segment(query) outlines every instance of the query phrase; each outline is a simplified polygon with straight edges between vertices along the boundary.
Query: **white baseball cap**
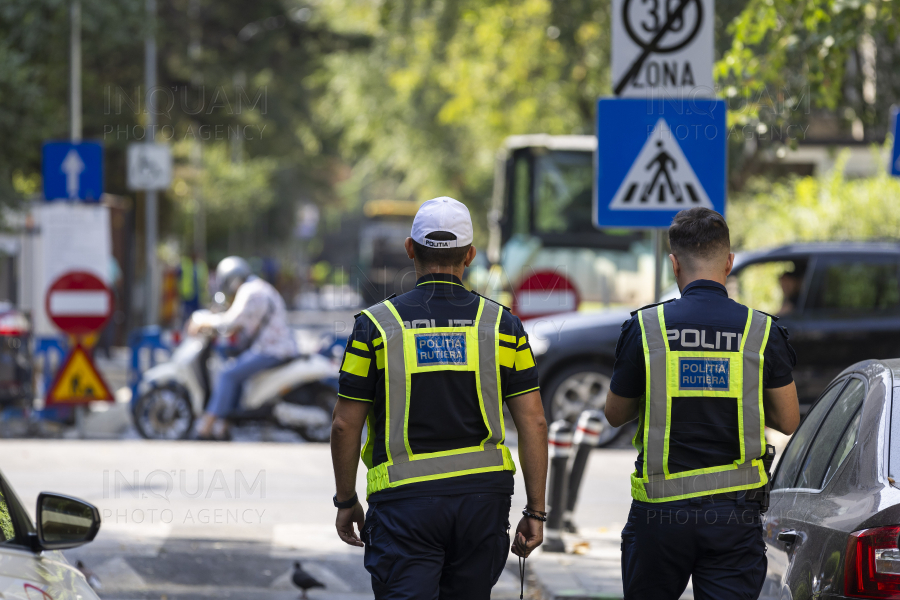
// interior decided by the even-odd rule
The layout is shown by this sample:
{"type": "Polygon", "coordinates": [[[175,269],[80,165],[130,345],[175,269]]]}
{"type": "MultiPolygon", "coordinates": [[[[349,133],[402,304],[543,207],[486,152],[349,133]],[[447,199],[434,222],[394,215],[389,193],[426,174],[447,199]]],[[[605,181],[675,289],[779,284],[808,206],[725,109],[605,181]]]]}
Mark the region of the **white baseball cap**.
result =
{"type": "Polygon", "coordinates": [[[441,248],[463,247],[472,243],[473,239],[473,229],[470,214],[466,206],[462,203],[452,198],[444,196],[432,199],[425,202],[421,205],[415,217],[411,231],[411,236],[414,241],[426,247],[441,248]],[[456,236],[456,240],[434,240],[426,238],[429,233],[438,232],[448,232],[456,236]]]}

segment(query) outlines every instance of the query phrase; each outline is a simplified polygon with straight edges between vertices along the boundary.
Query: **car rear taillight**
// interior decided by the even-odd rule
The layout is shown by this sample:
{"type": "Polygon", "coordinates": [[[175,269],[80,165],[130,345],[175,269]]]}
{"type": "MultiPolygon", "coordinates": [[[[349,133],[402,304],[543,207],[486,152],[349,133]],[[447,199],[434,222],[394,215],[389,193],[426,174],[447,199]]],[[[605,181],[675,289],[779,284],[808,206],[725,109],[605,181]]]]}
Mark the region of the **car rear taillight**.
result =
{"type": "Polygon", "coordinates": [[[900,549],[897,542],[900,537],[900,526],[891,526],[863,530],[852,533],[847,544],[845,571],[845,596],[857,598],[888,599],[900,599],[900,549]]]}

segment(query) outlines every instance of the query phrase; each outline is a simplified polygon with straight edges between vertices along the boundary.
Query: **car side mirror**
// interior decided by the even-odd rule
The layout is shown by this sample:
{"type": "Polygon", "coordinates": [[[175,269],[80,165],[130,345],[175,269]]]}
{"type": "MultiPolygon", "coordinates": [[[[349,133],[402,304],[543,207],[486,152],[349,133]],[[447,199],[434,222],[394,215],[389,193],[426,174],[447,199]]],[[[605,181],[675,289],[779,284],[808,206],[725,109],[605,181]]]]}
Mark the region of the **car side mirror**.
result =
{"type": "Polygon", "coordinates": [[[100,529],[101,521],[99,511],[95,506],[78,499],[54,493],[42,492],[38,496],[36,514],[38,541],[42,550],[55,550],[73,548],[92,541],[100,529]]]}

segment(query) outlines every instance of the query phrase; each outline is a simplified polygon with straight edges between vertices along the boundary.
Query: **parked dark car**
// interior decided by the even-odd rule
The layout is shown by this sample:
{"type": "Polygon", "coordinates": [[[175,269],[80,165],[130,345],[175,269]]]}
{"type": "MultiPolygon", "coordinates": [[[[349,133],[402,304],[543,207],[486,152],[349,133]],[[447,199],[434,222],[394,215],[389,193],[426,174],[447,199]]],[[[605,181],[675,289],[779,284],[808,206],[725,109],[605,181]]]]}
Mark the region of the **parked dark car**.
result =
{"type": "MultiPolygon", "coordinates": [[[[900,356],[900,243],[809,243],[790,245],[738,255],[728,284],[730,296],[745,304],[780,317],[779,324],[788,327],[791,344],[797,352],[798,362],[794,375],[804,413],[832,379],[847,365],[866,359],[900,356]]],[[[614,352],[620,329],[634,307],[591,313],[572,313],[528,321],[526,325],[540,372],[542,391],[548,418],[574,421],[584,408],[603,409],[614,362],[614,352]]],[[[678,296],[673,287],[665,298],[678,296]]],[[[604,434],[609,438],[615,436],[615,429],[604,434]]]]}
{"type": "Polygon", "coordinates": [[[765,520],[768,568],[761,600],[791,600],[851,598],[900,598],[900,486],[900,359],[858,362],[839,375],[810,410],[789,443],[775,471],[770,507],[765,520]]]}

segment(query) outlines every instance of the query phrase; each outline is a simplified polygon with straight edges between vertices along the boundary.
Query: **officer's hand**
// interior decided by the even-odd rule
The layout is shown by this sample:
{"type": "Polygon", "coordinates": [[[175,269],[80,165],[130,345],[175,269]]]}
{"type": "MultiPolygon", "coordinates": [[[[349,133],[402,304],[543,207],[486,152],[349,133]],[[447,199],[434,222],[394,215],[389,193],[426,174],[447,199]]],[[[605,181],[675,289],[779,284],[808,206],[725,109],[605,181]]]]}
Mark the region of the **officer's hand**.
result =
{"type": "Polygon", "coordinates": [[[206,324],[201,324],[192,319],[190,319],[187,324],[186,328],[188,336],[195,336],[202,335],[208,333],[212,331],[212,327],[206,324]]]}
{"type": "Polygon", "coordinates": [[[514,554],[520,557],[527,558],[533,550],[539,546],[543,540],[543,522],[527,517],[523,517],[518,524],[514,541],[511,549],[514,554]]]}
{"type": "Polygon", "coordinates": [[[358,535],[354,530],[353,524],[356,523],[359,532],[362,532],[365,522],[365,513],[360,503],[358,501],[352,508],[342,509],[338,510],[336,521],[336,529],[339,536],[344,542],[351,546],[364,547],[364,544],[358,535]]]}

